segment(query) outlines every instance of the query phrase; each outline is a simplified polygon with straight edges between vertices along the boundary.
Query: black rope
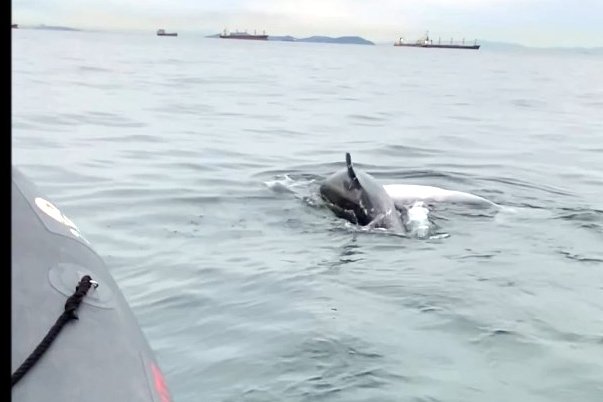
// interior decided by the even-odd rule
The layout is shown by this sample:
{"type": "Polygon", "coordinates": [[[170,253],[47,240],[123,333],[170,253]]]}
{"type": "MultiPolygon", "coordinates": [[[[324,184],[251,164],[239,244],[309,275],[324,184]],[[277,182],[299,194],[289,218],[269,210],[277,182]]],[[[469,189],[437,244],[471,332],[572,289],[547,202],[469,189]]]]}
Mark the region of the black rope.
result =
{"type": "Polygon", "coordinates": [[[54,324],[50,329],[44,338],[36,348],[30,355],[12,375],[11,380],[11,387],[18,383],[21,379],[36,363],[49,348],[67,322],[78,319],[76,311],[85,296],[92,285],[92,280],[89,275],[85,275],[79,282],[73,295],[68,298],[65,304],[64,311],[54,324]]]}

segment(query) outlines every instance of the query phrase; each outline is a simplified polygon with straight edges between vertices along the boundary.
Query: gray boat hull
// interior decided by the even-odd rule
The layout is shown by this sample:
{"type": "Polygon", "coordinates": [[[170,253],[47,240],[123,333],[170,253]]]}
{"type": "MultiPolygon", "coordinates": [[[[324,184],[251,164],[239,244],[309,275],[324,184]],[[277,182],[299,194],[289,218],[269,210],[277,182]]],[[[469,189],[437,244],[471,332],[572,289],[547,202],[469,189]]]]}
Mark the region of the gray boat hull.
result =
{"type": "Polygon", "coordinates": [[[63,311],[66,299],[73,293],[81,277],[88,274],[99,283],[98,288],[90,290],[77,312],[79,319],[68,323],[45,354],[12,389],[12,401],[85,401],[94,402],[119,401],[170,402],[170,396],[153,353],[123,295],[101,259],[71,221],[43,195],[23,174],[13,167],[12,176],[12,268],[11,368],[13,373],[36,347],[63,311]]]}

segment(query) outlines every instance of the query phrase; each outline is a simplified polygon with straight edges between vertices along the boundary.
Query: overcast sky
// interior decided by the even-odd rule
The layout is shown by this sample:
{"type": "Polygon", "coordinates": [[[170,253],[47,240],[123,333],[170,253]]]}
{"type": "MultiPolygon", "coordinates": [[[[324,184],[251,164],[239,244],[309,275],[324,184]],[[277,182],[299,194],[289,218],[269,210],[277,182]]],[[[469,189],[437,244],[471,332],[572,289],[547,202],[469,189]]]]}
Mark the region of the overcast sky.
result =
{"type": "Polygon", "coordinates": [[[106,0],[12,0],[13,22],[23,25],[34,24],[58,25],[97,29],[146,29],[154,31],[159,28],[176,31],[198,31],[204,33],[216,33],[226,28],[252,31],[256,29],[272,35],[290,34],[294,36],[327,35],[334,36],[359,35],[376,42],[391,42],[401,36],[412,39],[429,30],[432,37],[477,39],[518,43],[537,46],[603,46],[603,0],[361,0],[106,0]]]}

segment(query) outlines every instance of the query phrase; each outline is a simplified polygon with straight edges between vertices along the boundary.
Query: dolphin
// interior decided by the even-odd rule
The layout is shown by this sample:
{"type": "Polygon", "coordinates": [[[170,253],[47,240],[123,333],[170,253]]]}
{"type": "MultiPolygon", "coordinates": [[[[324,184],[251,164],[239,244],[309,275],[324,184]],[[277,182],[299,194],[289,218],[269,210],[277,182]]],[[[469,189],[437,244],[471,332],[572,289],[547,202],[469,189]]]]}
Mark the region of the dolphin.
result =
{"type": "Polygon", "coordinates": [[[429,186],[409,184],[387,184],[382,186],[397,206],[407,205],[416,201],[456,204],[465,204],[477,207],[481,206],[486,207],[500,207],[499,205],[485,198],[472,194],[459,191],[449,190],[433,186],[429,186]]]}
{"type": "Polygon", "coordinates": [[[346,167],[327,178],[320,186],[320,195],[330,209],[339,217],[359,225],[374,228],[383,228],[398,232],[405,232],[404,220],[406,215],[404,209],[400,212],[382,185],[377,182],[372,176],[353,167],[350,154],[346,152],[346,167]]]}

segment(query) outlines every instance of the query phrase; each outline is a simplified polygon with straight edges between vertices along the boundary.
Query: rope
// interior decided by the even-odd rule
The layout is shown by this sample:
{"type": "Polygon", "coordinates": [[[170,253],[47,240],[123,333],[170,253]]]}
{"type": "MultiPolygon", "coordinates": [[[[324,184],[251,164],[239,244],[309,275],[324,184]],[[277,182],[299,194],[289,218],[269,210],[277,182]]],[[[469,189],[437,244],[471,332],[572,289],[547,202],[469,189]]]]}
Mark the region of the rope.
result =
{"type": "Polygon", "coordinates": [[[44,338],[30,355],[12,375],[11,380],[11,388],[19,382],[22,378],[37,362],[49,348],[67,322],[78,319],[76,312],[84,297],[87,293],[91,286],[97,287],[99,285],[92,280],[89,275],[85,275],[78,284],[74,293],[66,301],[63,313],[59,317],[55,323],[50,329],[44,338]]]}

